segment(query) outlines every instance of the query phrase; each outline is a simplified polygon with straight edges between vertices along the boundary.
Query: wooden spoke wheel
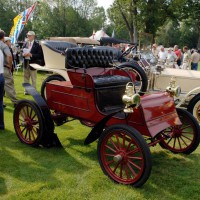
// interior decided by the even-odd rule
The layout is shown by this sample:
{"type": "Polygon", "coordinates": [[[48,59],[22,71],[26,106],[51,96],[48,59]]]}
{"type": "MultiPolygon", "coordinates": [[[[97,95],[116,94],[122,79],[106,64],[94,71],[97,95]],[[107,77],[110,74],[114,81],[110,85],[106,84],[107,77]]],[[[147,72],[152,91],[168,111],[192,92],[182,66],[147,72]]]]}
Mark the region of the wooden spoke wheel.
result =
{"type": "Polygon", "coordinates": [[[198,146],[200,141],[200,129],[198,124],[195,118],[188,112],[182,109],[178,108],[177,107],[177,112],[182,123],[182,125],[178,126],[174,126],[166,129],[161,133],[161,137],[165,137],[167,138],[159,143],[162,147],[167,149],[175,153],[182,153],[189,154],[193,152],[198,146]]]}
{"type": "Polygon", "coordinates": [[[37,146],[40,142],[44,132],[43,120],[42,119],[41,113],[35,102],[27,100],[23,100],[18,103],[14,111],[13,121],[14,123],[14,127],[17,135],[20,141],[26,144],[33,146],[37,146]]]}
{"type": "Polygon", "coordinates": [[[103,171],[106,175],[117,183],[134,185],[136,187],[140,187],[146,182],[150,175],[151,171],[151,154],[148,146],[146,142],[140,133],[133,128],[129,126],[120,124],[122,125],[114,125],[108,128],[104,131],[99,139],[97,151],[98,151],[98,157],[100,165],[103,171]]]}

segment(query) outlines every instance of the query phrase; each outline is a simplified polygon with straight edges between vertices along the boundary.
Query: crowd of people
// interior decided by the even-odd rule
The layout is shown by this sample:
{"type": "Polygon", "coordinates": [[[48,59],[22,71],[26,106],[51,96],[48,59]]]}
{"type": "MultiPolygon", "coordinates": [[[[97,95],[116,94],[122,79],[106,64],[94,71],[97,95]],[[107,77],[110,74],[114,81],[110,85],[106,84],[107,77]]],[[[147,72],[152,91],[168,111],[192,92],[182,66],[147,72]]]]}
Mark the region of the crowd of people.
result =
{"type": "MultiPolygon", "coordinates": [[[[11,47],[11,38],[7,37],[6,36],[4,31],[0,29],[0,130],[4,130],[5,129],[4,120],[4,107],[6,107],[7,106],[3,104],[4,93],[11,100],[15,108],[18,100],[16,96],[16,93],[14,85],[13,72],[16,66],[15,65],[16,61],[14,57],[13,51],[11,47]]],[[[31,31],[30,30],[27,34],[27,39],[22,48],[23,63],[24,71],[24,83],[29,83],[31,78],[32,84],[32,86],[36,88],[36,84],[37,74],[36,70],[29,65],[32,63],[37,63],[42,61],[43,59],[44,61],[43,56],[42,49],[38,42],[35,41],[35,32],[31,31]]],[[[27,95],[27,91],[24,91],[24,94],[27,95]]]]}
{"type": "Polygon", "coordinates": [[[200,50],[194,49],[188,50],[190,49],[186,46],[183,47],[183,51],[180,50],[182,49],[179,49],[178,45],[175,45],[174,48],[167,48],[167,51],[162,44],[159,48],[157,45],[158,44],[153,44],[152,47],[152,52],[155,57],[160,61],[164,63],[165,62],[169,62],[176,63],[177,68],[182,69],[188,70],[189,69],[194,70],[198,70],[198,62],[200,62],[200,50]]]}

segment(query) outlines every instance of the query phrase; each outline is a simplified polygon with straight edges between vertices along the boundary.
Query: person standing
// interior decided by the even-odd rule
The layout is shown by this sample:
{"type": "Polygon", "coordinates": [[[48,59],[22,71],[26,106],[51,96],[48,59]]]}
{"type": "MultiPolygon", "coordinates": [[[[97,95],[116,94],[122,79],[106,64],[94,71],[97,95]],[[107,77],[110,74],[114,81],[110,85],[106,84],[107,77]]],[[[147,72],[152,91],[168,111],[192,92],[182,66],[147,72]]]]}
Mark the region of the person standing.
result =
{"type": "Polygon", "coordinates": [[[4,66],[6,66],[10,68],[11,70],[12,62],[12,56],[8,47],[4,42],[5,32],[2,30],[0,30],[0,62],[0,130],[4,130],[5,128],[4,123],[3,102],[4,90],[4,86],[5,82],[3,74],[4,72],[4,66]]]}
{"type": "Polygon", "coordinates": [[[5,82],[4,89],[6,93],[6,94],[13,103],[15,107],[16,103],[17,104],[16,92],[14,86],[13,72],[12,74],[13,70],[14,72],[14,58],[11,46],[11,38],[7,37],[4,38],[4,43],[9,47],[12,57],[12,68],[10,68],[5,65],[4,68],[4,76],[5,82]]]}
{"type": "Polygon", "coordinates": [[[159,52],[157,48],[157,44],[153,44],[152,47],[152,54],[157,58],[158,58],[158,54],[159,52]]]}
{"type": "Polygon", "coordinates": [[[191,55],[191,54],[187,46],[184,46],[183,49],[184,55],[183,56],[183,60],[182,69],[190,69],[191,55]]]}
{"type": "Polygon", "coordinates": [[[177,64],[180,68],[181,64],[181,55],[182,57],[181,53],[182,54],[180,49],[179,49],[178,45],[175,45],[174,48],[174,53],[176,54],[177,58],[177,64]]]}
{"type": "Polygon", "coordinates": [[[167,58],[167,53],[165,51],[164,46],[161,46],[160,50],[158,54],[158,57],[161,62],[165,62],[167,58]]]}
{"type": "Polygon", "coordinates": [[[194,51],[191,56],[191,70],[198,70],[198,63],[200,60],[200,54],[196,51],[198,50],[194,50],[194,51]]]}
{"type": "MultiPolygon", "coordinates": [[[[38,42],[35,41],[35,32],[33,31],[29,31],[27,34],[27,38],[28,38],[27,42],[24,43],[23,48],[24,66],[24,83],[29,83],[31,77],[32,85],[35,89],[36,88],[36,84],[37,72],[35,69],[30,66],[30,64],[35,63],[37,63],[43,60],[43,53],[41,47],[38,42]]],[[[24,93],[26,95],[28,94],[26,90],[24,93]]]]}

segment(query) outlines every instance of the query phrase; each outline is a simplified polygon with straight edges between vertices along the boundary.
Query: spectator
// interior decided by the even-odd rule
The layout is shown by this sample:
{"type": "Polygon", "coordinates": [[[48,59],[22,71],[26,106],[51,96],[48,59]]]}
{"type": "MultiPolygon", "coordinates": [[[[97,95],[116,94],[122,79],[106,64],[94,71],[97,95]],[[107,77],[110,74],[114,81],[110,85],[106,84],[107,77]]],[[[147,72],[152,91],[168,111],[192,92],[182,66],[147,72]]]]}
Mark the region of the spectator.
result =
{"type": "Polygon", "coordinates": [[[174,48],[174,53],[176,54],[177,58],[177,64],[180,68],[181,64],[181,58],[182,54],[180,49],[179,49],[178,45],[175,45],[174,48]]]}
{"type": "Polygon", "coordinates": [[[184,55],[183,56],[183,60],[182,69],[190,69],[191,55],[191,54],[187,46],[184,46],[183,49],[184,55]]]}
{"type": "Polygon", "coordinates": [[[1,52],[0,57],[0,130],[4,130],[5,126],[4,127],[4,122],[3,105],[4,87],[5,82],[3,74],[4,70],[4,66],[6,66],[10,68],[11,70],[12,62],[12,57],[8,46],[5,44],[4,43],[5,32],[2,30],[0,30],[0,48],[1,52]],[[2,55],[3,53],[3,57],[2,55]]]}
{"type": "Polygon", "coordinates": [[[194,50],[193,54],[191,56],[191,70],[198,70],[198,63],[200,60],[200,54],[196,51],[198,50],[194,50]]]}
{"type": "Polygon", "coordinates": [[[14,86],[14,81],[12,71],[13,73],[14,67],[14,58],[11,46],[11,38],[7,37],[4,38],[4,43],[9,47],[12,57],[12,68],[10,68],[6,66],[4,66],[4,76],[5,82],[4,89],[6,93],[6,94],[13,103],[15,107],[16,103],[17,104],[16,92],[14,86]]]}
{"type": "Polygon", "coordinates": [[[158,57],[158,53],[159,53],[157,48],[157,44],[153,44],[152,47],[152,53],[157,59],[158,57]]]}
{"type": "Polygon", "coordinates": [[[158,54],[158,57],[160,61],[165,62],[167,58],[167,53],[165,51],[164,46],[161,46],[160,50],[158,54]]]}
{"type": "Polygon", "coordinates": [[[169,48],[168,50],[167,57],[167,61],[170,62],[175,62],[177,60],[177,56],[176,55],[172,50],[172,48],[169,48]]]}
{"type": "MultiPolygon", "coordinates": [[[[35,41],[35,32],[31,31],[30,30],[27,34],[27,42],[24,43],[23,48],[24,66],[24,83],[29,83],[31,77],[32,82],[32,86],[36,88],[36,82],[37,74],[36,70],[29,65],[30,64],[34,63],[41,64],[41,66],[44,62],[43,53],[41,47],[38,42],[35,41]]],[[[25,90],[24,94],[26,95],[28,94],[25,90]]]]}

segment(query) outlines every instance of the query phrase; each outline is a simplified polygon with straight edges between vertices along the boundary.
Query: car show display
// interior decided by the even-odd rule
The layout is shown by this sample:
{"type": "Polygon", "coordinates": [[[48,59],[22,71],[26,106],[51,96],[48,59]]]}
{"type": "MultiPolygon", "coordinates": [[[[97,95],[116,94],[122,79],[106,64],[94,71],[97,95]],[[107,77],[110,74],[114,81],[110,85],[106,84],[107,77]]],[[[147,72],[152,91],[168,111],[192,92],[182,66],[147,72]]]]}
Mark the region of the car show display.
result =
{"type": "MultiPolygon", "coordinates": [[[[13,118],[14,126],[17,136],[21,142],[31,146],[62,146],[56,134],[54,133],[55,125],[59,126],[70,121],[75,119],[92,128],[85,140],[83,144],[88,145],[98,139],[97,150],[98,160],[102,170],[109,178],[118,183],[140,187],[147,181],[151,173],[152,164],[151,155],[149,147],[159,144],[163,148],[175,153],[191,154],[198,146],[200,141],[200,129],[198,124],[194,117],[187,111],[175,107],[174,100],[174,96],[180,95],[180,88],[171,82],[170,86],[161,91],[153,93],[145,94],[147,79],[145,79],[144,70],[135,62],[125,62],[117,64],[113,63],[115,53],[111,48],[69,47],[64,55],[57,52],[56,56],[62,56],[64,59],[63,63],[58,66],[62,72],[62,76],[67,78],[45,81],[42,96],[29,84],[23,84],[27,92],[32,95],[34,101],[28,100],[21,100],[17,105],[15,109],[13,118]]],[[[48,47],[48,42],[43,42],[43,50],[48,47]]]]}

